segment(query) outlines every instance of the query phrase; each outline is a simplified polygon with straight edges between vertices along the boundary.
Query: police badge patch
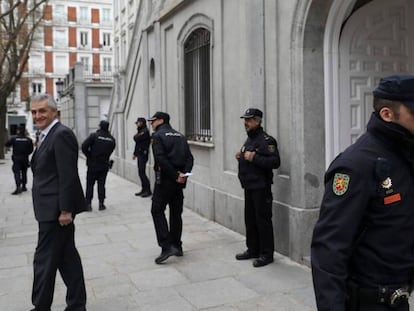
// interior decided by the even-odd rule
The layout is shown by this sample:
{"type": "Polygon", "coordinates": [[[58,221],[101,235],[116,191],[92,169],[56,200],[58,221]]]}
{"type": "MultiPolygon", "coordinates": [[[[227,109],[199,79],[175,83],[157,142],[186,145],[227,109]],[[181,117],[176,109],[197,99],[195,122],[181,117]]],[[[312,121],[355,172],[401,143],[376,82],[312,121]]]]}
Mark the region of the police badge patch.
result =
{"type": "Polygon", "coordinates": [[[333,184],[333,193],[339,196],[345,194],[348,189],[350,178],[350,176],[345,174],[337,173],[336,173],[334,177],[333,184]]]}

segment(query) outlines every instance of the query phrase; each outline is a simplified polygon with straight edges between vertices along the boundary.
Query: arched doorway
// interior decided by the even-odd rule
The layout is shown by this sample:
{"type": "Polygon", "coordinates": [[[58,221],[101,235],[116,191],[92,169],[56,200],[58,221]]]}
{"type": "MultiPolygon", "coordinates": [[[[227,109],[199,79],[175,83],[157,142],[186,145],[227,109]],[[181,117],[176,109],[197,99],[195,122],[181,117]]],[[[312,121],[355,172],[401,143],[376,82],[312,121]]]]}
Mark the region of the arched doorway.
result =
{"type": "Polygon", "coordinates": [[[414,19],[410,18],[410,12],[414,12],[414,2],[409,0],[370,0],[334,0],[331,6],[325,28],[324,45],[325,113],[326,145],[326,166],[330,163],[335,156],[356,140],[359,135],[364,132],[366,123],[370,116],[372,109],[372,90],[378,82],[381,77],[392,74],[412,72],[414,51],[414,40],[410,40],[408,34],[414,30],[413,24],[414,19]]]}
{"type": "Polygon", "coordinates": [[[405,74],[412,72],[414,56],[414,52],[412,46],[413,42],[410,37],[414,30],[413,19],[408,13],[413,12],[414,2],[410,0],[375,0],[365,5],[351,15],[344,25],[340,39],[339,46],[340,55],[339,60],[339,132],[340,150],[344,149],[358,138],[365,130],[365,126],[372,113],[372,91],[378,83],[381,77],[394,74],[405,74]]]}

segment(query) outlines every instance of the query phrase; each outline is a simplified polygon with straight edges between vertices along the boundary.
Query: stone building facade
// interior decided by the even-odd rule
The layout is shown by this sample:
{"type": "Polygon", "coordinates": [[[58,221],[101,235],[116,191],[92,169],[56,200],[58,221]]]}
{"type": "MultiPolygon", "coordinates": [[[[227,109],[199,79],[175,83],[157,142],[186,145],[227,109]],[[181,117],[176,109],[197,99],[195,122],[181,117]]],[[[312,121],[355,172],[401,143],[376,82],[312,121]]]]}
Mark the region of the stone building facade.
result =
{"type": "MultiPolygon", "coordinates": [[[[412,72],[414,48],[414,40],[409,36],[414,26],[409,14],[414,12],[414,3],[410,0],[195,0],[154,0],[134,2],[137,9],[133,25],[129,25],[128,55],[115,83],[109,114],[112,130],[117,139],[116,162],[115,171],[126,178],[137,180],[136,163],[132,161],[134,125],[137,116],[147,117],[159,110],[170,112],[172,126],[188,136],[195,159],[195,167],[185,193],[185,205],[206,217],[244,234],[243,205],[243,193],[237,177],[237,163],[233,157],[246,137],[240,116],[247,107],[257,107],[264,110],[264,129],[278,140],[282,165],[275,173],[273,189],[274,198],[273,207],[276,250],[299,262],[306,261],[314,224],[318,216],[324,186],[323,177],[327,166],[332,159],[363,132],[372,110],[372,89],[383,75],[412,72]]],[[[115,21],[120,18],[132,1],[123,1],[115,15],[115,21]]],[[[119,42],[122,29],[114,30],[115,42],[119,42]]],[[[147,170],[152,174],[151,162],[147,170]]],[[[119,53],[115,50],[115,63],[119,53]]]]}
{"type": "Polygon", "coordinates": [[[59,110],[61,122],[73,130],[80,144],[93,132],[97,131],[100,120],[107,120],[113,86],[113,81],[112,76],[91,74],[85,71],[84,64],[77,61],[63,80],[62,90],[59,95],[59,110]]]}

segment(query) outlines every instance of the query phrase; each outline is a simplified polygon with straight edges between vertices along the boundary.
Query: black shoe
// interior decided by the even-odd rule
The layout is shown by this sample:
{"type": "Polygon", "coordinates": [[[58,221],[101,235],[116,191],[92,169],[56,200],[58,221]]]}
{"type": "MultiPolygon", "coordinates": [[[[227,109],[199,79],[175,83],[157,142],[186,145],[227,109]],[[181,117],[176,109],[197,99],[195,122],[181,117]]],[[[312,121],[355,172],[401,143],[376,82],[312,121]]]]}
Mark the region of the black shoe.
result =
{"type": "Polygon", "coordinates": [[[99,206],[99,210],[105,210],[106,208],[107,207],[103,204],[105,203],[100,203],[99,206]]]}
{"type": "Polygon", "coordinates": [[[179,252],[175,255],[178,257],[182,257],[183,255],[183,251],[182,247],[176,247],[178,251],[179,252]]]}
{"type": "Polygon", "coordinates": [[[20,188],[16,188],[16,190],[10,194],[15,195],[20,194],[22,192],[20,188]]]}
{"type": "Polygon", "coordinates": [[[246,250],[246,251],[242,253],[236,254],[235,258],[237,259],[235,260],[245,260],[253,258],[259,258],[259,255],[255,253],[252,253],[248,250],[246,250]]]}
{"type": "Polygon", "coordinates": [[[143,192],[142,192],[140,196],[144,198],[147,197],[151,196],[152,194],[152,192],[150,191],[145,191],[143,192]]]}
{"type": "Polygon", "coordinates": [[[171,256],[177,256],[179,255],[179,251],[175,246],[171,246],[167,249],[162,251],[160,255],[155,259],[155,263],[159,264],[163,262],[169,258],[171,256]]]}
{"type": "Polygon", "coordinates": [[[135,196],[139,196],[143,193],[142,189],[140,192],[136,193],[135,192],[135,196]]]}
{"type": "Polygon", "coordinates": [[[21,188],[22,193],[23,192],[27,191],[27,189],[25,185],[24,184],[21,188]]]}
{"type": "Polygon", "coordinates": [[[273,257],[268,257],[260,256],[258,259],[254,260],[253,265],[255,267],[260,267],[265,266],[273,262],[274,261],[273,257]]]}
{"type": "Polygon", "coordinates": [[[91,212],[92,210],[91,203],[87,203],[86,208],[86,210],[84,211],[91,212]]]}

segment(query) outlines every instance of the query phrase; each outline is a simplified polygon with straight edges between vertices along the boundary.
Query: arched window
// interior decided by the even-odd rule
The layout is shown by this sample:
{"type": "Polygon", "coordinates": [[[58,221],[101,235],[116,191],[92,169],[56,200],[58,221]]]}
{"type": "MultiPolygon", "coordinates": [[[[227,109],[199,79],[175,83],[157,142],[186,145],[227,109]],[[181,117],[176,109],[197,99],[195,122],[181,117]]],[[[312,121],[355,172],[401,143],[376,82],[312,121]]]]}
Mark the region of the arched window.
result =
{"type": "Polygon", "coordinates": [[[198,28],[191,33],[184,44],[184,82],[185,104],[185,132],[188,139],[193,141],[208,142],[212,142],[211,123],[210,86],[210,32],[204,28],[198,28]]]}

